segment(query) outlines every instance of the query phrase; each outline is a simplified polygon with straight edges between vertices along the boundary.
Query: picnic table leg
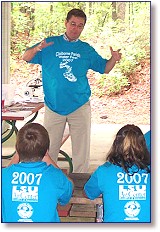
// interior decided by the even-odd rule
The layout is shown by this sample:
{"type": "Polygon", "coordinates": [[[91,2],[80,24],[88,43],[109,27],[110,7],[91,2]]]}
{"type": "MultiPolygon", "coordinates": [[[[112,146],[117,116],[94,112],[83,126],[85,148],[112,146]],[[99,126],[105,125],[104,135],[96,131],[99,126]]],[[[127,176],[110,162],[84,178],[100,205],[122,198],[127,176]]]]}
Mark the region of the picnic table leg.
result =
{"type": "MultiPolygon", "coordinates": [[[[16,120],[5,120],[7,123],[11,125],[11,129],[9,133],[3,138],[2,139],[2,143],[6,142],[12,135],[15,131],[16,136],[18,132],[18,130],[15,124],[16,124],[16,120]]],[[[28,121],[27,122],[26,124],[30,123],[34,121],[38,114],[38,111],[37,111],[32,118],[28,121]]],[[[4,159],[8,159],[12,157],[13,157],[13,156],[16,152],[15,150],[12,154],[4,156],[1,157],[4,159]]]]}
{"type": "Polygon", "coordinates": [[[3,143],[9,139],[15,131],[16,134],[18,130],[17,129],[15,125],[16,121],[15,120],[11,121],[7,120],[5,121],[12,126],[10,132],[3,138],[2,139],[2,143],[3,143]]]}
{"type": "Polygon", "coordinates": [[[60,150],[59,153],[65,157],[66,161],[68,161],[70,169],[70,173],[74,172],[73,171],[72,157],[71,159],[67,154],[68,153],[66,153],[62,150],[60,150]]]}
{"type": "Polygon", "coordinates": [[[33,122],[36,118],[38,114],[38,111],[37,111],[32,118],[28,121],[27,122],[26,124],[33,122]]]}
{"type": "MultiPolygon", "coordinates": [[[[14,119],[13,121],[11,120],[12,121],[6,120],[6,122],[12,126],[10,132],[3,138],[2,139],[2,143],[6,142],[12,135],[15,131],[15,134],[17,134],[18,130],[16,126],[15,127],[16,122],[14,119]]],[[[13,156],[16,152],[15,150],[12,154],[4,156],[1,157],[4,159],[8,159],[12,157],[13,157],[13,156]]]]}

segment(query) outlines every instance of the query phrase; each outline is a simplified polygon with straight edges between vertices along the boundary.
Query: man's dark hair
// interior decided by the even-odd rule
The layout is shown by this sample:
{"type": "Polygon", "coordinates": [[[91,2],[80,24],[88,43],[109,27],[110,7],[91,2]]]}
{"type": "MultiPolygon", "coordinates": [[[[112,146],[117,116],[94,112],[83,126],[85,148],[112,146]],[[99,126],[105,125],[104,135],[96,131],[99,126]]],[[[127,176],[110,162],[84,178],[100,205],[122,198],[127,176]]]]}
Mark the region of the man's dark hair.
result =
{"type": "Polygon", "coordinates": [[[34,162],[41,161],[49,148],[50,142],[48,133],[46,129],[41,125],[37,123],[29,123],[25,125],[24,125],[18,132],[16,140],[16,151],[18,152],[19,156],[21,162],[34,162]]]}
{"type": "Polygon", "coordinates": [[[67,15],[66,20],[69,21],[72,16],[79,17],[83,18],[84,19],[84,23],[86,23],[87,18],[85,13],[80,9],[73,9],[69,11],[67,15]]]}

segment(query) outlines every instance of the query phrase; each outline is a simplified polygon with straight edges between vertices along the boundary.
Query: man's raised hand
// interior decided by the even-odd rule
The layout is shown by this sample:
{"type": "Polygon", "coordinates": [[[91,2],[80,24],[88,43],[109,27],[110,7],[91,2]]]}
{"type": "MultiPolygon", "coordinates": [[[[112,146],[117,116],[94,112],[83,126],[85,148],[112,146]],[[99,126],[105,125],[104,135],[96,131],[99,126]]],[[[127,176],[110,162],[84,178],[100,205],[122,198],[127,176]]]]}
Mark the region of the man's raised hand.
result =
{"type": "Polygon", "coordinates": [[[54,42],[50,42],[48,43],[47,44],[46,39],[45,39],[41,41],[37,47],[37,51],[41,51],[42,49],[47,47],[53,44],[54,44],[54,42]]]}
{"type": "Polygon", "coordinates": [[[116,61],[120,61],[122,54],[121,52],[120,54],[120,51],[121,49],[116,50],[118,51],[113,51],[112,47],[110,45],[110,48],[111,54],[114,60],[116,61]]]}

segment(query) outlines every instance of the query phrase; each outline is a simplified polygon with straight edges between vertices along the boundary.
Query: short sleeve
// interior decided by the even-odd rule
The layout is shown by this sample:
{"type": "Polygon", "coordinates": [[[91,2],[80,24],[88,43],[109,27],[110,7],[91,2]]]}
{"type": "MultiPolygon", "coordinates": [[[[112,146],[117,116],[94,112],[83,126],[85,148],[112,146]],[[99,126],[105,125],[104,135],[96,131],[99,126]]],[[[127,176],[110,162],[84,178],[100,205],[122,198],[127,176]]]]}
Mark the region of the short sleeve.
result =
{"type": "Polygon", "coordinates": [[[89,199],[93,200],[101,195],[101,191],[99,187],[98,178],[98,168],[91,176],[89,180],[88,180],[84,186],[84,190],[86,194],[89,199]]]}
{"type": "Polygon", "coordinates": [[[102,58],[103,57],[99,55],[93,47],[90,47],[89,55],[90,61],[90,69],[91,69],[102,74],[104,74],[107,61],[109,60],[102,58]]]}
{"type": "Polygon", "coordinates": [[[70,200],[72,195],[73,189],[73,184],[63,173],[62,175],[61,190],[62,193],[59,199],[59,204],[63,205],[67,204],[70,200]]]}

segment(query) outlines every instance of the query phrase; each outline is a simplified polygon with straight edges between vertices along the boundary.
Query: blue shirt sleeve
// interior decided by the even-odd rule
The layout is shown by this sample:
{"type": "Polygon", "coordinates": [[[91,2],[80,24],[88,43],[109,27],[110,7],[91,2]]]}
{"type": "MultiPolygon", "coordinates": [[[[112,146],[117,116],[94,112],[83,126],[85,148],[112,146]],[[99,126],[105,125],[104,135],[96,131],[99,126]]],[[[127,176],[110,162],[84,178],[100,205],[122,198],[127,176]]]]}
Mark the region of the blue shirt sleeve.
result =
{"type": "Polygon", "coordinates": [[[101,58],[103,57],[99,55],[94,48],[90,46],[89,56],[90,64],[90,69],[94,70],[95,71],[101,73],[99,74],[104,74],[105,68],[108,60],[103,58],[101,58]]]}
{"type": "MultiPolygon", "coordinates": [[[[29,63],[42,65],[42,51],[38,51],[33,58],[29,61],[27,62],[29,63]]],[[[47,37],[49,38],[45,38],[45,39],[47,43],[52,42],[54,42],[54,37],[47,37]]],[[[30,48],[32,48],[36,47],[39,43],[37,43],[30,48]]]]}
{"type": "Polygon", "coordinates": [[[98,174],[97,176],[98,168],[91,176],[89,180],[86,183],[84,187],[84,190],[86,194],[89,199],[93,200],[101,195],[101,191],[99,187],[98,178],[98,174]]]}
{"type": "Polygon", "coordinates": [[[60,183],[61,185],[62,194],[59,199],[59,204],[64,205],[66,205],[70,200],[72,195],[73,189],[73,184],[63,173],[62,175],[62,182],[60,183]]]}
{"type": "Polygon", "coordinates": [[[149,150],[150,153],[151,149],[151,131],[150,130],[144,134],[144,136],[148,150],[149,150]]]}

